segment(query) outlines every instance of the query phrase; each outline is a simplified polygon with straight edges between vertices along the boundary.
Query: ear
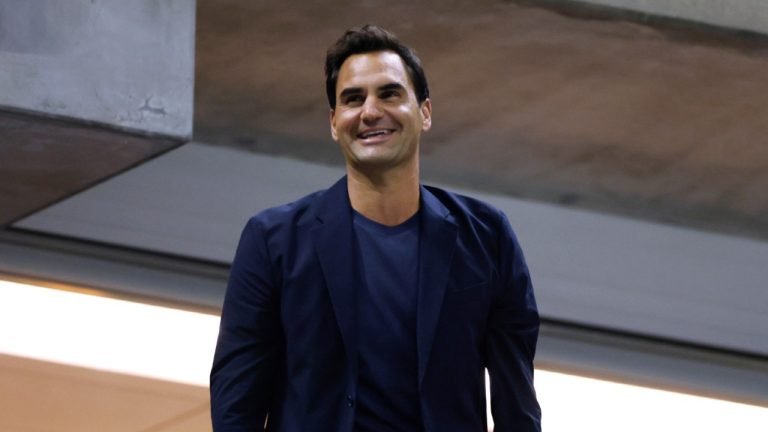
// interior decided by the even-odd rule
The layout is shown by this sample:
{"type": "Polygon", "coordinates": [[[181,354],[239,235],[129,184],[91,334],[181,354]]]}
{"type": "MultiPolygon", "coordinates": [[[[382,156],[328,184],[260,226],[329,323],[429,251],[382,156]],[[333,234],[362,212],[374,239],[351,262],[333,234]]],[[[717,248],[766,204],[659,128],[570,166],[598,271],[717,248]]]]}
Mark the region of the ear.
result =
{"type": "Polygon", "coordinates": [[[331,132],[332,138],[336,141],[338,141],[338,135],[336,131],[335,113],[335,109],[330,109],[330,117],[329,117],[331,132]]]}
{"type": "Polygon", "coordinates": [[[422,117],[423,122],[422,123],[422,130],[427,131],[431,128],[432,120],[432,110],[431,101],[428,97],[421,105],[420,110],[422,117]]]}

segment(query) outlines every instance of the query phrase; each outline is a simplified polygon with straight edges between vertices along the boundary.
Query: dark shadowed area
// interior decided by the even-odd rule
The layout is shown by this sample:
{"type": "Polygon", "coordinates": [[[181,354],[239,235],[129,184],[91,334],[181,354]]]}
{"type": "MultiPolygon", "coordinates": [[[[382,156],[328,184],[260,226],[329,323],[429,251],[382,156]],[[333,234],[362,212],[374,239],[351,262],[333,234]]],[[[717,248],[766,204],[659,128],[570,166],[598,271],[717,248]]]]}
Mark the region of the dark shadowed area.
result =
{"type": "Polygon", "coordinates": [[[83,122],[74,122],[0,110],[0,226],[10,223],[59,201],[181,144],[180,140],[127,133],[83,122]]]}

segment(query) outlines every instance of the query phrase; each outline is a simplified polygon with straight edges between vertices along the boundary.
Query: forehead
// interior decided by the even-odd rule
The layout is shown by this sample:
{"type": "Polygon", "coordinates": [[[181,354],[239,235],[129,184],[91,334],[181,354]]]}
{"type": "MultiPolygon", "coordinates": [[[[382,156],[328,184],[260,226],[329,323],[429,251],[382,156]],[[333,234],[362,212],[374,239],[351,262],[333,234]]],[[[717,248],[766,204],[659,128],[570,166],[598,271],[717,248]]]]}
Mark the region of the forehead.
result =
{"type": "Polygon", "coordinates": [[[365,87],[371,85],[380,85],[394,82],[402,84],[405,87],[412,87],[404,62],[399,55],[391,51],[379,51],[367,53],[357,54],[350,56],[345,60],[340,69],[337,84],[337,91],[352,87],[365,87]]]}

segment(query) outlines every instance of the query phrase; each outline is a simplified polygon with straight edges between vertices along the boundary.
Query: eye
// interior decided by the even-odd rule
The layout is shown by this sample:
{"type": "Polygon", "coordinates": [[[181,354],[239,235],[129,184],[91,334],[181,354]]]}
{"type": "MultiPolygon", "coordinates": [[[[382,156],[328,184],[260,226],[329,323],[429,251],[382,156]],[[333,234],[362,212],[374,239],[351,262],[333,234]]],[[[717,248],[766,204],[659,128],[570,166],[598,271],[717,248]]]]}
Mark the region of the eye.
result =
{"type": "Polygon", "coordinates": [[[349,105],[358,105],[362,103],[364,98],[361,94],[350,94],[352,95],[345,96],[342,100],[344,104],[349,105]]]}
{"type": "Polygon", "coordinates": [[[381,92],[380,97],[382,99],[388,99],[395,98],[399,96],[399,92],[395,90],[385,90],[381,92]]]}

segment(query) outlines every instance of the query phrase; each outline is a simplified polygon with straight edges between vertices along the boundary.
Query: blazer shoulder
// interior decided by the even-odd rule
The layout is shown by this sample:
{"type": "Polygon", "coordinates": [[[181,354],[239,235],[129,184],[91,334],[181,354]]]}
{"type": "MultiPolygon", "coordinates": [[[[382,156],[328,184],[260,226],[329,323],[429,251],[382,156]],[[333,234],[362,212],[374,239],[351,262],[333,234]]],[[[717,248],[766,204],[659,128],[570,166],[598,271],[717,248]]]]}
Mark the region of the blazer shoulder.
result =
{"type": "Polygon", "coordinates": [[[248,223],[251,224],[255,223],[262,227],[266,232],[288,228],[291,229],[303,223],[310,218],[312,214],[311,209],[314,203],[324,195],[328,189],[314,192],[291,202],[262,210],[250,218],[248,223]]]}
{"type": "Polygon", "coordinates": [[[479,199],[449,191],[440,188],[429,186],[424,186],[450,213],[452,217],[459,225],[468,224],[475,226],[484,226],[492,230],[498,229],[500,224],[505,222],[506,218],[501,210],[491,204],[479,199]]]}

